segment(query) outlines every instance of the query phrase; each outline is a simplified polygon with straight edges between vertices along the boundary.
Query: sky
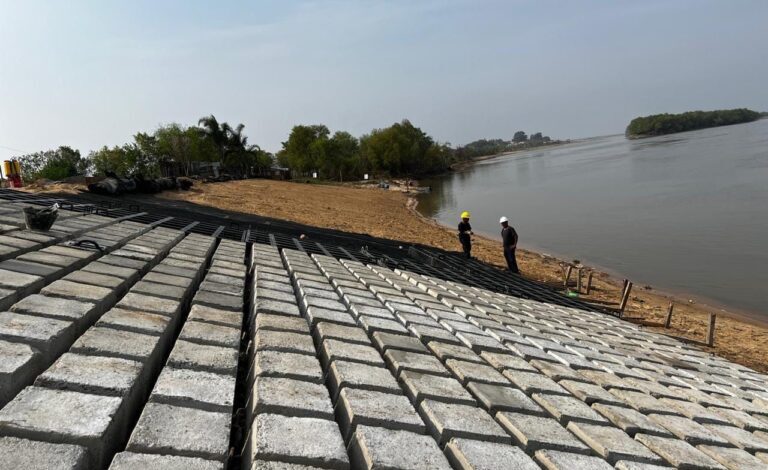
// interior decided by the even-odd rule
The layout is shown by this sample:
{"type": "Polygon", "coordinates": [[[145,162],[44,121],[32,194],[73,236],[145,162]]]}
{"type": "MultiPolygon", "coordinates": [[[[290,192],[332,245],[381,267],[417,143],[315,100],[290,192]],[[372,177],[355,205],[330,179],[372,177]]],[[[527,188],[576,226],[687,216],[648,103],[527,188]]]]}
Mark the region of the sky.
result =
{"type": "Polygon", "coordinates": [[[555,138],[575,138],[621,133],[634,116],[665,112],[742,107],[768,111],[768,0],[567,0],[218,1],[177,0],[71,1],[0,0],[0,159],[65,145],[87,151],[130,141],[133,134],[173,122],[194,126],[199,118],[213,113],[221,122],[243,123],[250,142],[277,152],[294,124],[321,124],[359,136],[406,118],[438,140],[458,146],[480,138],[510,138],[516,130],[540,131],[555,138]]]}

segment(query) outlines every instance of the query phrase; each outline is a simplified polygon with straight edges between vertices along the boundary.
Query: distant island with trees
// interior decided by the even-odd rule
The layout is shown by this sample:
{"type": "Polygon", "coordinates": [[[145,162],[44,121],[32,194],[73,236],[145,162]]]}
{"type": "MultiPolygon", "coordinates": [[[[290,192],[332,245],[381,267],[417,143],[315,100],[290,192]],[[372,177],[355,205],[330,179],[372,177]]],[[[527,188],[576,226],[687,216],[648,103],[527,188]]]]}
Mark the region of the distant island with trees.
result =
{"type": "Polygon", "coordinates": [[[693,111],[677,114],[660,114],[638,117],[632,120],[625,131],[626,138],[632,139],[656,136],[714,127],[751,122],[766,116],[768,113],[761,113],[745,108],[708,111],[693,111]]]}

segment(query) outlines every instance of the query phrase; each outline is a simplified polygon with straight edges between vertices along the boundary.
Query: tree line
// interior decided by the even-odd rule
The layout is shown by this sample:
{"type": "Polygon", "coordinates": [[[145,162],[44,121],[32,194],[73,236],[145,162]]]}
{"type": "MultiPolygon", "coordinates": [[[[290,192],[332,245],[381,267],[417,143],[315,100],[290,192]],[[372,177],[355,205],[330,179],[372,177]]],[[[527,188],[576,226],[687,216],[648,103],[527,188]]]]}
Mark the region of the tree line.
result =
{"type": "Polygon", "coordinates": [[[463,146],[453,147],[448,143],[440,143],[406,119],[386,127],[374,129],[358,138],[343,130],[332,132],[324,125],[295,125],[275,156],[248,142],[243,123],[233,127],[211,115],[200,119],[196,126],[184,126],[176,123],[160,126],[152,133],[138,132],[129,143],[112,147],[105,146],[82,157],[79,151],[66,147],[20,157],[25,180],[44,178],[55,180],[77,175],[114,173],[121,176],[140,175],[145,177],[194,175],[198,168],[196,163],[220,162],[223,171],[238,177],[259,176],[275,165],[289,169],[294,177],[308,177],[316,174],[320,178],[344,181],[361,179],[366,173],[371,177],[419,177],[446,171],[455,163],[467,161],[480,156],[496,154],[516,148],[546,144],[553,141],[539,132],[529,136],[523,131],[516,131],[511,140],[497,139],[475,141],[463,146]]]}
{"type": "Polygon", "coordinates": [[[761,113],[745,108],[708,111],[694,111],[677,114],[660,114],[638,117],[632,120],[626,129],[625,135],[629,138],[635,138],[669,134],[707,128],[755,121],[761,117],[761,113]]]}

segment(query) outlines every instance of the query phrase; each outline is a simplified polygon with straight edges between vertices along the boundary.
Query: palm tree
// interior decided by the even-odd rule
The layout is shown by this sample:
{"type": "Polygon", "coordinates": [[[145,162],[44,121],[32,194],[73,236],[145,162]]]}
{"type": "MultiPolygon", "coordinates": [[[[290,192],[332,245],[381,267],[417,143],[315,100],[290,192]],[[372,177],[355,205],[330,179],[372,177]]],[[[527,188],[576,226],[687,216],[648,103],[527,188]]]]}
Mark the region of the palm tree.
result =
{"type": "Polygon", "coordinates": [[[214,115],[201,118],[198,122],[198,125],[201,126],[201,133],[213,143],[216,147],[218,149],[220,160],[223,160],[225,155],[229,136],[229,132],[233,129],[225,122],[220,124],[217,120],[214,115]]]}

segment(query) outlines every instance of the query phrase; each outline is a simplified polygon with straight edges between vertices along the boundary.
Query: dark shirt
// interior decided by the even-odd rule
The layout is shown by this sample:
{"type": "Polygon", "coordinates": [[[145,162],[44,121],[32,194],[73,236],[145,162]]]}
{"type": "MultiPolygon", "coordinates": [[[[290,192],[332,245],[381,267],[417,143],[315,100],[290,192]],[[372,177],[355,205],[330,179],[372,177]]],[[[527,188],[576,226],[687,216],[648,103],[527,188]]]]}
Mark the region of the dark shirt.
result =
{"type": "Polygon", "coordinates": [[[470,223],[462,221],[458,224],[459,238],[462,243],[470,243],[470,233],[472,230],[470,223]]]}
{"type": "Polygon", "coordinates": [[[516,246],[518,240],[518,236],[514,228],[510,226],[502,229],[501,233],[503,244],[504,249],[514,246],[516,246]]]}

